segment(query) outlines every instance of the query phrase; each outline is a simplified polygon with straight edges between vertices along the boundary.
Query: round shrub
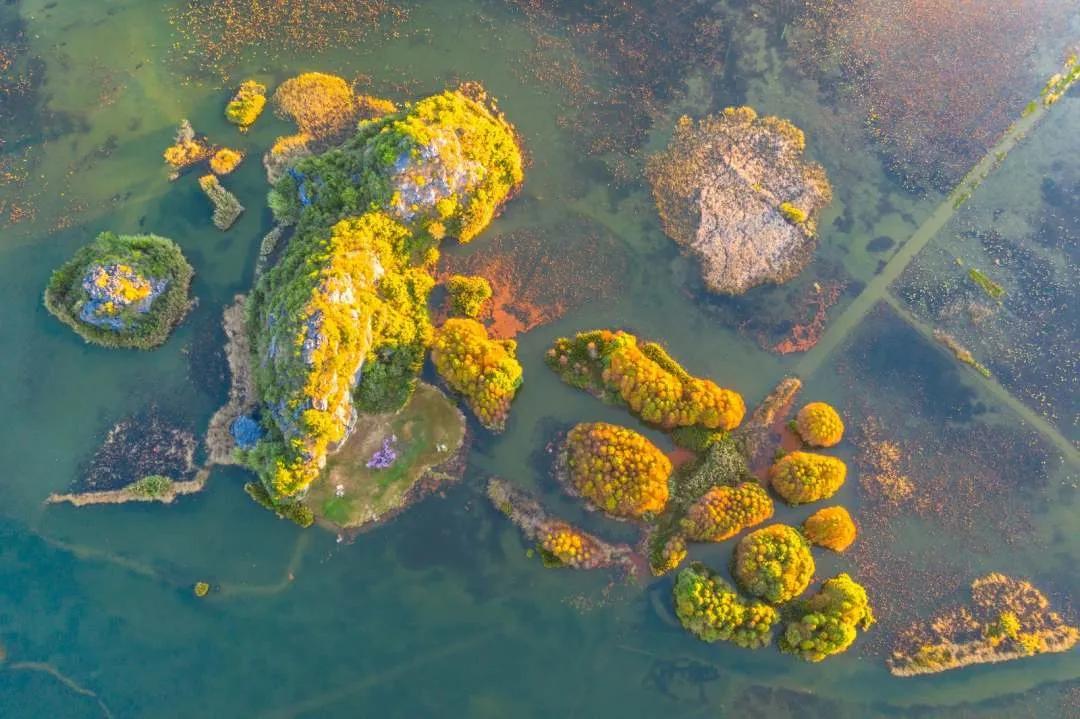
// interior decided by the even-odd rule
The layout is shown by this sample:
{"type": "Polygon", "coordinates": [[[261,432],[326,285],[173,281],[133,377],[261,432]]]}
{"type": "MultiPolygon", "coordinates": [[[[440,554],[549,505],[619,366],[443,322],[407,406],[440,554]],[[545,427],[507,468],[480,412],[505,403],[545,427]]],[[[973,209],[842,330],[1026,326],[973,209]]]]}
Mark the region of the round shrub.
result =
{"type": "Polygon", "coordinates": [[[516,358],[516,343],[511,340],[495,340],[490,338],[484,326],[475,320],[464,318],[450,318],[436,331],[431,354],[436,370],[452,389],[462,394],[470,408],[484,427],[498,432],[504,428],[512,400],[522,382],[522,368],[516,358]]]}
{"type": "Polygon", "coordinates": [[[795,422],[797,431],[803,440],[810,445],[820,447],[832,447],[841,441],[844,431],[844,425],[840,416],[834,408],[824,402],[812,402],[801,408],[797,414],[795,422]]]}
{"type": "Polygon", "coordinates": [[[655,576],[661,576],[679,566],[687,556],[687,547],[685,538],[680,534],[676,533],[668,537],[660,543],[650,546],[649,557],[650,569],[655,576]]]}
{"type": "Polygon", "coordinates": [[[770,468],[769,477],[773,489],[788,503],[794,505],[813,502],[833,496],[844,483],[846,476],[846,466],[843,461],[833,457],[807,452],[795,451],[783,456],[770,468]]]}
{"type": "Polygon", "coordinates": [[[485,305],[492,296],[492,288],[485,278],[476,276],[452,275],[446,282],[446,287],[454,314],[465,317],[474,319],[480,316],[485,305]]]}
{"type": "Polygon", "coordinates": [[[853,543],[857,535],[857,529],[849,513],[843,506],[822,508],[807,518],[803,525],[803,531],[808,540],[813,544],[830,549],[837,552],[842,552],[853,543]]]}
{"type": "Polygon", "coordinates": [[[696,563],[679,573],[674,590],[675,611],[683,627],[702,640],[709,642],[720,640],[730,641],[743,648],[758,648],[767,645],[771,638],[771,629],[779,619],[778,611],[757,600],[747,601],[740,597],[721,577],[702,565],[696,563]]]}
{"type": "Polygon", "coordinates": [[[739,541],[735,551],[733,574],[740,587],[747,593],[774,604],[786,602],[798,596],[807,588],[815,570],[815,565],[808,543],[798,530],[784,524],[775,524],[749,533],[739,541]]]}
{"type": "Polygon", "coordinates": [[[164,343],[172,329],[181,321],[190,307],[188,292],[193,271],[177,245],[168,239],[154,235],[119,235],[104,231],[90,244],[79,249],[69,261],[53,272],[44,295],[45,306],[54,315],[88,341],[108,347],[124,347],[150,349],[164,343]]]}
{"type": "Polygon", "coordinates": [[[807,661],[817,662],[846,650],[854,641],[857,635],[857,629],[868,629],[875,621],[865,589],[845,573],[826,581],[817,594],[801,604],[797,610],[798,619],[788,624],[780,638],[779,645],[782,651],[795,654],[807,661]]]}
{"type": "Polygon", "coordinates": [[[668,500],[668,479],[673,468],[668,458],[644,436],[628,428],[604,423],[581,423],[572,428],[566,438],[566,480],[572,489],[598,507],[615,516],[636,518],[648,513],[656,514],[663,510],[668,500]]]}
{"type": "Polygon", "coordinates": [[[691,506],[681,524],[688,540],[720,542],[735,536],[744,529],[758,524],[772,517],[774,509],[772,501],[764,489],[757,482],[743,482],[735,486],[720,486],[711,488],[691,506]]]}
{"type": "Polygon", "coordinates": [[[542,528],[539,539],[539,548],[546,562],[553,566],[566,566],[575,567],[587,565],[593,560],[592,543],[588,537],[568,524],[559,523],[542,528]]]}
{"type": "Polygon", "coordinates": [[[243,154],[237,151],[227,148],[220,149],[211,157],[209,162],[211,170],[218,175],[226,175],[232,172],[239,165],[243,158],[243,154]]]}
{"type": "Polygon", "coordinates": [[[225,115],[227,120],[238,127],[242,132],[246,131],[260,116],[266,104],[266,87],[260,83],[250,80],[242,83],[234,96],[226,106],[225,115]]]}

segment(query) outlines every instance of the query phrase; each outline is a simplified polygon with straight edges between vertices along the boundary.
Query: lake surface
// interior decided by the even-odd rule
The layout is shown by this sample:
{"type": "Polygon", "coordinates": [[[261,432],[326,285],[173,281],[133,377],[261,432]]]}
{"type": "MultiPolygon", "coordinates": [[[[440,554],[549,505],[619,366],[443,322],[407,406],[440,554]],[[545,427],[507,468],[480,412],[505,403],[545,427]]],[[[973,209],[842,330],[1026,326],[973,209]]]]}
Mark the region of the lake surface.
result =
{"type": "MultiPolygon", "coordinates": [[[[670,93],[628,91],[618,65],[570,3],[546,16],[538,4],[448,1],[403,4],[366,31],[302,48],[288,42],[216,47],[201,45],[189,3],[138,0],[18,1],[0,6],[0,140],[0,657],[0,717],[260,717],[443,716],[1068,717],[1080,707],[1080,652],[1069,652],[915,678],[894,678],[885,667],[893,630],[965,595],[971,580],[993,570],[1031,579],[1073,623],[1080,580],[1077,249],[1080,241],[1080,95],[1075,88],[1047,112],[957,209],[940,183],[915,187],[891,169],[849,92],[798,69],[797,22],[785,23],[786,3],[718,3],[708,12],[719,30],[683,61],[657,64],[672,76],[670,93]],[[478,428],[464,480],[353,542],[280,520],[248,500],[242,469],[215,467],[205,491],[170,505],[46,506],[42,500],[75,485],[110,426],[149,407],[199,435],[227,394],[220,312],[251,285],[260,238],[272,227],[260,154],[291,127],[268,111],[246,136],[225,122],[222,110],[238,80],[252,76],[272,86],[304,70],[354,77],[365,91],[404,102],[470,79],[481,81],[518,129],[531,160],[522,192],[475,242],[444,251],[460,261],[505,237],[541,238],[537,259],[569,254],[576,241],[601,234],[613,241],[588,261],[620,267],[618,281],[593,300],[516,338],[526,377],[503,435],[478,428]],[[551,480],[546,445],[574,422],[602,420],[637,426],[629,415],[562,384],[542,363],[554,337],[597,327],[618,327],[664,343],[689,370],[740,391],[752,407],[787,373],[802,376],[804,397],[839,406],[852,429],[874,416],[907,454],[911,479],[940,510],[879,512],[857,478],[856,447],[848,440],[838,448],[853,474],[837,498],[860,522],[862,552],[819,558],[819,578],[849,570],[890,611],[845,654],[812,666],[770,648],[753,652],[699,642],[679,627],[669,605],[673,576],[627,583],[602,572],[547,571],[483,494],[492,474],[537,492],[549,508],[613,540],[632,540],[632,529],[586,513],[551,480]],[[819,221],[821,241],[814,263],[790,286],[757,289],[737,300],[709,297],[661,228],[639,168],[642,154],[664,146],[676,119],[742,104],[790,119],[807,133],[808,154],[827,169],[836,197],[819,221]],[[51,270],[103,230],[158,233],[178,242],[194,267],[198,306],[164,346],[150,353],[92,348],[46,313],[40,299],[51,270]],[[225,183],[248,209],[228,233],[217,231],[192,173],[171,184],[160,156],[184,116],[211,139],[250,153],[225,183]],[[838,287],[819,348],[785,355],[771,351],[806,314],[812,284],[838,287]],[[600,124],[628,118],[610,98],[635,97],[650,119],[625,152],[582,150],[600,124]],[[954,308],[979,298],[964,281],[969,267],[985,269],[1008,289],[1002,307],[985,324],[967,324],[954,308]],[[943,327],[962,340],[993,375],[988,383],[927,337],[927,327],[943,327]],[[903,247],[923,232],[925,242],[911,260],[903,247]],[[197,580],[215,587],[204,600],[191,594],[197,580]]],[[[1059,49],[1080,39],[1080,12],[1043,31],[1018,95],[1032,99],[1063,59],[1059,49]]],[[[669,3],[630,4],[660,30],[634,33],[646,57],[683,56],[662,45],[669,3]]],[[[692,547],[691,556],[724,569],[734,543],[692,547]]],[[[569,268],[547,279],[552,286],[592,281],[594,270],[569,268]]],[[[800,523],[808,512],[778,506],[777,520],[800,523]]],[[[661,433],[642,429],[665,450],[672,446],[661,433]]]]}

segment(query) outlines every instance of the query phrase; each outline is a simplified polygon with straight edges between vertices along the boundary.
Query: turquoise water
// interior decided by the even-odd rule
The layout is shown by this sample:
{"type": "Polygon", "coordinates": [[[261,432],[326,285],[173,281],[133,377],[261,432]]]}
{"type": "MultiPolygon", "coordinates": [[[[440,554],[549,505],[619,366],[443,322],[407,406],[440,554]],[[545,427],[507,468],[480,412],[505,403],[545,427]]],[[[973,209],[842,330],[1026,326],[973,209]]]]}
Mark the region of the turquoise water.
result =
{"type": "MultiPolygon", "coordinates": [[[[0,198],[33,206],[34,217],[0,225],[0,419],[0,647],[0,715],[16,717],[157,717],[516,716],[1068,716],[1078,702],[1080,659],[1075,652],[910,680],[888,675],[886,618],[847,654],[814,666],[767,649],[755,652],[697,642],[675,625],[669,605],[671,577],[625,585],[601,573],[546,572],[482,494],[492,473],[538,491],[549,507],[613,539],[632,539],[629,528],[587,515],[550,480],[545,445],[570,424],[588,419],[632,423],[627,414],[564,386],[542,364],[552,338],[582,329],[612,325],[664,341],[688,369],[740,390],[752,405],[801,360],[762,350],[781,338],[796,288],[764,288],[736,301],[707,298],[695,287],[694,270],[662,233],[642,183],[616,183],[600,163],[583,156],[565,116],[574,106],[563,84],[537,81],[534,30],[519,13],[495,3],[444,2],[412,5],[408,21],[372,31],[362,43],[313,53],[243,53],[231,73],[274,83],[308,69],[370,78],[370,90],[404,101],[470,78],[482,81],[517,127],[532,158],[523,192],[475,243],[447,253],[483,253],[486,239],[523,228],[542,233],[552,254],[578,238],[564,228],[592,221],[616,235],[631,267],[615,291],[517,339],[526,378],[504,435],[479,434],[463,481],[349,544],[319,529],[301,530],[256,507],[242,492],[243,470],[216,467],[204,492],[169,505],[44,506],[46,495],[69,489],[110,426],[151,404],[198,434],[226,394],[219,353],[221,308],[250,286],[259,239],[271,227],[259,154],[290,127],[267,113],[248,135],[239,136],[220,114],[232,85],[179,60],[175,45],[188,42],[168,21],[180,3],[129,1],[53,3],[22,1],[4,6],[2,43],[14,42],[18,18],[37,97],[20,96],[0,157],[26,169],[27,178],[0,186],[0,198]],[[154,232],[177,240],[195,268],[198,306],[165,346],[149,354],[89,347],[46,313],[39,300],[51,269],[103,229],[154,232]],[[250,152],[226,184],[249,210],[227,234],[214,229],[192,174],[169,184],[159,156],[183,116],[214,140],[250,152]],[[215,586],[209,598],[195,599],[190,587],[201,579],[215,586]]],[[[924,298],[994,260],[965,247],[964,229],[992,227],[1054,266],[1043,317],[1065,340],[1025,335],[1023,355],[1007,355],[1028,305],[1016,304],[991,334],[962,336],[1006,390],[997,393],[883,305],[868,313],[805,380],[804,397],[834,401],[855,426],[867,413],[877,415],[922,464],[928,492],[975,476],[976,498],[959,518],[916,515],[878,521],[854,480],[837,497],[862,523],[865,542],[916,582],[947,575],[960,594],[973,577],[995,569],[1028,577],[1067,613],[1078,590],[1076,412],[1075,276],[1080,98],[1073,90],[1005,161],[893,286],[901,305],[928,322],[957,321],[924,298]],[[1050,217],[1061,234],[1040,244],[1040,219],[1050,217]],[[1045,419],[1051,433],[1025,419],[1025,408],[1045,419]],[[1061,190],[1042,191],[1044,177],[1061,190]]],[[[736,38],[722,79],[690,66],[686,90],[660,109],[645,147],[662,147],[676,117],[744,103],[791,119],[808,133],[808,153],[827,168],[837,197],[822,218],[819,258],[791,287],[838,279],[847,286],[834,313],[844,308],[944,199],[937,191],[913,195],[888,173],[861,122],[814,82],[792,72],[786,46],[738,2],[722,11],[736,38]],[[868,241],[884,235],[896,241],[885,251],[869,250],[868,241]]],[[[858,555],[819,558],[822,578],[841,570],[882,578],[858,555]]],[[[1017,273],[1014,295],[1041,286],[1022,271],[1036,260],[1010,254],[1002,269],[1017,273]]],[[[732,547],[695,547],[694,557],[724,568],[732,547]]],[[[912,620],[929,606],[899,605],[897,619],[912,620]]],[[[799,522],[807,513],[778,507],[778,520],[799,522]]],[[[891,586],[866,581],[872,597],[891,586]]]]}

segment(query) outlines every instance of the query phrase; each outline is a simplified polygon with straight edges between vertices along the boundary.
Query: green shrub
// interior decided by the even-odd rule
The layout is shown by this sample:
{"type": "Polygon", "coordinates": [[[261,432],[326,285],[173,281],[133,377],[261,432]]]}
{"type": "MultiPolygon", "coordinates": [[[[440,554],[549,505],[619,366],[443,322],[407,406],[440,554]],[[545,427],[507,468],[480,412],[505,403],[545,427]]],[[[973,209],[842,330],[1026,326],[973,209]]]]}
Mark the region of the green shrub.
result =
{"type": "Polygon", "coordinates": [[[130,494],[137,497],[152,498],[164,497],[172,489],[173,481],[168,477],[160,475],[148,475],[130,485],[127,489],[130,494]]]}

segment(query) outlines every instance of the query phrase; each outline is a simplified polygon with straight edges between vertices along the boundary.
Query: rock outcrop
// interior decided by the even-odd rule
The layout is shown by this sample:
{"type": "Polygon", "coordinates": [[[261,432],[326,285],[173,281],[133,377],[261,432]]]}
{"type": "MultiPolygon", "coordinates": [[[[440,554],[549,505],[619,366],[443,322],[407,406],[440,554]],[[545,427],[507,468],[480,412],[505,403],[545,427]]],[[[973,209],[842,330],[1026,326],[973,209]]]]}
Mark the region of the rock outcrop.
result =
{"type": "Polygon", "coordinates": [[[811,259],[815,245],[816,216],[831,200],[831,189],[822,166],[804,160],[805,139],[802,132],[788,121],[771,116],[761,117],[751,108],[741,106],[695,122],[686,117],[680,119],[669,147],[651,158],[646,169],[665,232],[700,263],[703,282],[713,292],[737,295],[764,283],[784,283],[799,274],[811,259]]]}

